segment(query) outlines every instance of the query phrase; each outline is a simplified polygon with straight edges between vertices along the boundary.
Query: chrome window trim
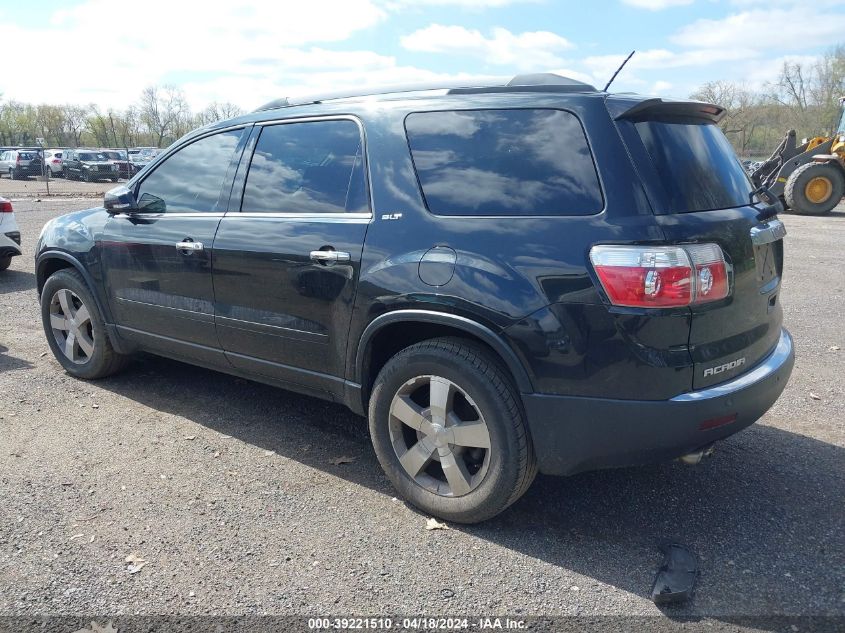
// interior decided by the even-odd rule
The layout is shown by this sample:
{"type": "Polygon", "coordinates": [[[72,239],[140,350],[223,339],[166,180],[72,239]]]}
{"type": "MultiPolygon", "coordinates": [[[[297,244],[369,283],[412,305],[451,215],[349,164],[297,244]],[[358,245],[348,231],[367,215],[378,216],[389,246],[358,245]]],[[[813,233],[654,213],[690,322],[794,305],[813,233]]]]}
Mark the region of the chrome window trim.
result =
{"type": "Polygon", "coordinates": [[[212,211],[210,212],[163,212],[149,213],[141,212],[123,213],[115,214],[115,217],[128,217],[132,218],[137,217],[149,218],[182,217],[215,217],[220,218],[224,217],[225,212],[219,211],[212,211]]]}
{"type": "Polygon", "coordinates": [[[307,213],[285,212],[250,212],[228,211],[226,217],[263,218],[292,219],[311,220],[324,220],[328,218],[332,218],[352,220],[368,220],[372,218],[372,213],[307,213]]]}

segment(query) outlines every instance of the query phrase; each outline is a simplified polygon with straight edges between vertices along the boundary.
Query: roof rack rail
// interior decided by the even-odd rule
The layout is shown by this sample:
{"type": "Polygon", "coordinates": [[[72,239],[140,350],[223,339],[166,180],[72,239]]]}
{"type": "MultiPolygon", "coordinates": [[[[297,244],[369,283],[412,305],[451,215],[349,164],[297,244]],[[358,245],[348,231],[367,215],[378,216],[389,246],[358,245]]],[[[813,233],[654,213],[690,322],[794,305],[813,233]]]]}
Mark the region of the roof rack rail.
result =
{"type": "Polygon", "coordinates": [[[511,78],[495,77],[476,77],[448,82],[395,85],[365,89],[361,91],[341,92],[295,97],[285,97],[271,101],[256,109],[257,112],[280,108],[322,103],[328,101],[374,96],[438,90],[446,90],[448,94],[476,94],[510,92],[537,92],[552,93],[595,92],[596,88],[590,84],[552,73],[534,73],[515,76],[511,78]]]}

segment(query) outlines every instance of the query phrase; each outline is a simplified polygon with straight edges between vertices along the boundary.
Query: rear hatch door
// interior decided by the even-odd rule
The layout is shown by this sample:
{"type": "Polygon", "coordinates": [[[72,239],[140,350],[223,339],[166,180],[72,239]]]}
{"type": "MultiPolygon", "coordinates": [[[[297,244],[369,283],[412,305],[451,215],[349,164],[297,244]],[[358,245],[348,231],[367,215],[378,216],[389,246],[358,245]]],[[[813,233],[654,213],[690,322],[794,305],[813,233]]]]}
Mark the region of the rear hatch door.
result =
{"type": "Polygon", "coordinates": [[[635,101],[610,97],[607,104],[646,189],[657,219],[669,243],[716,243],[722,248],[731,272],[731,292],[727,298],[715,302],[692,306],[689,346],[694,366],[693,389],[699,389],[726,381],[750,369],[772,351],[780,337],[782,318],[780,287],[783,264],[783,225],[774,215],[777,209],[766,205],[751,193],[754,188],[729,142],[716,124],[724,111],[717,106],[692,102],[668,102],[658,99],[635,101]]]}

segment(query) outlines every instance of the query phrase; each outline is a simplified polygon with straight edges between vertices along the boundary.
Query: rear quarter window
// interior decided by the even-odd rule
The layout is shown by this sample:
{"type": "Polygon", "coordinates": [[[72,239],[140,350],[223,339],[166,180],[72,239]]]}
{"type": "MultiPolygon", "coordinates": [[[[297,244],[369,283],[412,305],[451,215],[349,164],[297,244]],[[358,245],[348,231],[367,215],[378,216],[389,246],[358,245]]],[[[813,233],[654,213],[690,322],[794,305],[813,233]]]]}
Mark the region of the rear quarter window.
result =
{"type": "Polygon", "coordinates": [[[502,109],[428,112],[412,113],[406,117],[405,125],[410,149],[425,201],[430,211],[438,215],[481,216],[591,215],[602,211],[603,201],[597,173],[584,131],[577,117],[567,111],[548,109],[502,109]]]}

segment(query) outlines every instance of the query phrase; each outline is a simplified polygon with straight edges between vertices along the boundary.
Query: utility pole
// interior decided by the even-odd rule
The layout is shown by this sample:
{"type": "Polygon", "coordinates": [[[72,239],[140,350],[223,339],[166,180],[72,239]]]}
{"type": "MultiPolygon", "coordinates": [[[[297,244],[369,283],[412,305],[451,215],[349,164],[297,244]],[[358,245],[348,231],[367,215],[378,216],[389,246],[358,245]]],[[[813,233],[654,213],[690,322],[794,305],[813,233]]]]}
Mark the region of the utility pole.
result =
{"type": "Polygon", "coordinates": [[[49,175],[50,169],[46,164],[44,147],[45,139],[41,137],[37,137],[36,141],[41,149],[41,158],[42,176],[44,179],[46,186],[47,194],[48,198],[50,196],[49,183],[49,175]]]}

